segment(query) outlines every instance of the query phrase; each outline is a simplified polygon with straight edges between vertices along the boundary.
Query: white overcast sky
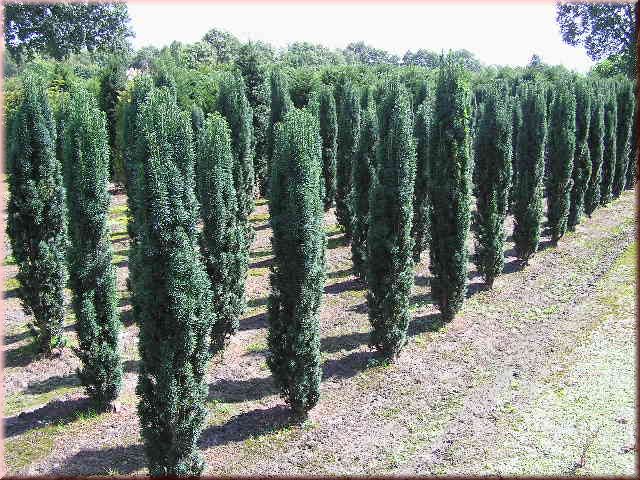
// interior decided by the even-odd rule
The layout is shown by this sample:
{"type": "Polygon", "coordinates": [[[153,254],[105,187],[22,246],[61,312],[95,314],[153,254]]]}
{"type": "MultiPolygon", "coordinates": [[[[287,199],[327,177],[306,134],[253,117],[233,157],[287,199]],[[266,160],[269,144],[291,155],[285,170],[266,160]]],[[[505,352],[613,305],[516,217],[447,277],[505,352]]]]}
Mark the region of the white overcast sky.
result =
{"type": "Polygon", "coordinates": [[[129,12],[136,37],[132,40],[135,47],[150,45],[161,47],[175,40],[189,43],[199,40],[207,30],[213,27],[231,32],[243,41],[251,39],[266,41],[279,48],[295,41],[306,41],[334,48],[344,48],[349,42],[361,40],[370,45],[401,55],[408,49],[426,48],[436,51],[467,48],[486,64],[525,65],[534,53],[538,53],[547,64],[561,64],[578,71],[587,71],[593,63],[587,56],[583,49],[569,46],[562,41],[555,18],[555,3],[529,2],[446,3],[435,2],[409,3],[344,3],[340,2],[314,3],[241,2],[229,3],[150,2],[138,3],[132,0],[129,4],[129,12]]]}

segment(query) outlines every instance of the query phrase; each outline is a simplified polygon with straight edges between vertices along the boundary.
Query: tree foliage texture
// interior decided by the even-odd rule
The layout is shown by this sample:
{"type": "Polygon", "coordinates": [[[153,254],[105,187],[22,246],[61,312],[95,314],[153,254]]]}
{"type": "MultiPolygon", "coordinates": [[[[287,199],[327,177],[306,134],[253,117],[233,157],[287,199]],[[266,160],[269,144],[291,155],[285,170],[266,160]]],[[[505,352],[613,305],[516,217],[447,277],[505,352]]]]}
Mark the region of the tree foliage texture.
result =
{"type": "Polygon", "coordinates": [[[27,76],[24,81],[22,102],[12,118],[8,157],[9,172],[9,198],[7,210],[7,232],[10,239],[12,254],[18,267],[17,278],[20,285],[18,291],[25,313],[33,315],[33,323],[29,327],[38,351],[48,354],[61,343],[65,309],[63,294],[67,272],[65,261],[66,242],[65,195],[61,167],[56,155],[56,128],[44,86],[34,76],[27,76]]]}
{"type": "Polygon", "coordinates": [[[469,136],[470,120],[470,89],[463,69],[449,60],[443,62],[437,78],[432,126],[429,169],[430,176],[431,218],[430,266],[432,276],[432,295],[437,302],[443,319],[450,320],[461,307],[465,297],[468,261],[468,253],[466,245],[470,224],[471,187],[470,140],[469,136]]]}
{"type": "Polygon", "coordinates": [[[591,162],[591,172],[586,189],[584,203],[584,211],[589,217],[600,204],[603,156],[604,152],[604,135],[605,131],[604,122],[604,99],[603,92],[599,89],[597,83],[593,87],[593,94],[590,111],[590,119],[588,141],[588,145],[591,162]]]}
{"type": "Polygon", "coordinates": [[[237,331],[239,318],[244,308],[244,291],[249,255],[244,245],[244,224],[239,221],[237,214],[238,204],[233,177],[234,163],[228,126],[223,117],[216,113],[209,116],[204,123],[196,144],[196,184],[201,207],[201,215],[203,226],[200,238],[201,251],[211,284],[213,295],[214,322],[211,333],[211,345],[214,354],[223,349],[227,339],[237,331]]]}
{"type": "Polygon", "coordinates": [[[619,197],[625,187],[627,179],[627,171],[629,167],[631,150],[631,146],[633,123],[633,116],[635,108],[635,100],[634,87],[632,82],[622,78],[616,85],[617,109],[616,150],[616,160],[612,190],[612,194],[615,198],[619,197]]]}
{"type": "Polygon", "coordinates": [[[617,161],[617,96],[613,82],[605,82],[604,117],[604,144],[602,168],[602,176],[600,198],[600,204],[604,206],[612,200],[613,196],[613,184],[617,161]]]}
{"type": "Polygon", "coordinates": [[[336,219],[344,230],[346,240],[350,242],[352,233],[353,211],[350,197],[353,186],[352,171],[352,163],[358,147],[358,141],[360,134],[360,98],[357,87],[350,83],[346,83],[340,90],[341,95],[337,102],[338,108],[337,178],[336,185],[336,219]]]}
{"type": "Polygon", "coordinates": [[[555,92],[551,108],[551,114],[548,139],[548,160],[550,169],[547,218],[552,241],[556,242],[563,236],[566,231],[570,205],[570,196],[573,183],[572,179],[573,161],[575,153],[576,131],[576,98],[572,88],[567,81],[560,81],[554,88],[555,92]]]}
{"type": "Polygon", "coordinates": [[[140,168],[137,239],[133,255],[139,269],[133,287],[132,302],[136,321],[140,328],[139,339],[140,365],[136,392],[140,399],[138,411],[149,471],[152,476],[169,475],[199,475],[203,468],[203,460],[196,446],[206,414],[205,402],[207,394],[205,371],[208,358],[209,331],[212,324],[211,297],[209,282],[197,248],[197,218],[198,206],[194,193],[194,158],[189,114],[179,110],[173,95],[164,87],[150,93],[141,110],[141,133],[147,148],[140,168]]]}
{"type": "Polygon", "coordinates": [[[106,113],[110,160],[110,175],[113,180],[120,183],[125,182],[123,167],[118,160],[122,160],[122,154],[118,150],[118,146],[116,141],[117,113],[118,96],[120,92],[126,88],[126,64],[123,58],[119,57],[112,57],[112,58],[103,72],[100,79],[99,103],[100,109],[106,113]]]}
{"type": "Polygon", "coordinates": [[[480,273],[490,287],[494,280],[502,271],[504,264],[504,258],[505,222],[511,177],[512,135],[513,122],[510,99],[500,85],[493,85],[487,92],[483,114],[479,121],[478,130],[475,140],[475,163],[477,167],[476,232],[477,237],[476,256],[476,264],[480,273]]]}
{"type": "Polygon", "coordinates": [[[69,274],[79,345],[76,350],[81,362],[78,375],[88,394],[98,409],[105,410],[118,397],[123,374],[119,348],[120,323],[117,310],[116,270],[112,264],[112,254],[108,221],[110,197],[108,190],[109,176],[109,149],[104,113],[98,109],[90,95],[85,90],[77,90],[72,95],[69,115],[65,133],[65,177],[69,218],[69,274]]]}
{"type": "Polygon", "coordinates": [[[627,171],[625,188],[628,189],[634,188],[637,179],[638,157],[639,153],[638,146],[638,113],[639,105],[637,101],[633,112],[632,127],[631,148],[627,171]]]}
{"type": "Polygon", "coordinates": [[[589,85],[586,81],[578,81],[575,86],[576,102],[576,121],[575,150],[572,174],[572,184],[569,215],[567,221],[567,226],[569,230],[573,230],[580,221],[584,208],[584,202],[585,194],[591,174],[592,165],[588,140],[591,117],[591,107],[592,91],[589,85]]]}
{"type": "Polygon", "coordinates": [[[369,287],[367,298],[370,322],[373,327],[370,342],[384,358],[391,360],[397,357],[406,343],[406,334],[410,317],[409,301],[413,279],[413,242],[411,235],[413,212],[413,187],[415,179],[416,156],[410,95],[395,81],[385,88],[387,92],[381,106],[380,125],[380,138],[377,153],[378,170],[371,195],[369,231],[367,241],[369,259],[367,279],[369,287]]]}
{"type": "Polygon", "coordinates": [[[518,134],[518,173],[515,188],[513,211],[514,219],[514,229],[513,234],[516,250],[519,258],[526,263],[537,250],[539,241],[543,209],[543,193],[544,157],[547,134],[545,88],[536,82],[523,87],[521,91],[521,102],[523,122],[518,134]]]}
{"type": "Polygon", "coordinates": [[[336,193],[336,166],[337,144],[337,118],[336,105],[333,93],[330,87],[325,86],[320,91],[318,98],[320,133],[322,140],[322,164],[325,193],[323,201],[324,209],[328,210],[333,206],[336,193]]]}
{"type": "MultiPolygon", "coordinates": [[[[274,69],[271,73],[270,78],[270,89],[271,95],[270,108],[270,116],[268,134],[268,148],[267,155],[268,161],[267,170],[267,174],[271,175],[275,143],[275,137],[276,125],[283,119],[287,112],[293,108],[293,104],[290,96],[286,77],[283,72],[278,69],[274,69]]],[[[269,182],[267,178],[267,186],[269,182]]]]}
{"type": "Polygon", "coordinates": [[[326,240],[323,225],[323,210],[321,194],[321,147],[317,121],[310,113],[293,109],[276,129],[270,208],[270,220],[273,231],[272,241],[274,258],[270,279],[272,288],[268,304],[269,329],[267,338],[269,349],[267,363],[282,394],[295,413],[301,415],[311,409],[318,401],[321,375],[320,350],[319,311],[325,276],[325,248],[326,240]]]}
{"type": "Polygon", "coordinates": [[[429,196],[429,166],[431,123],[433,104],[433,99],[429,94],[425,94],[423,101],[418,107],[415,119],[414,134],[416,141],[416,169],[413,199],[413,218],[411,235],[414,241],[413,252],[413,261],[419,264],[422,253],[430,242],[430,212],[431,208],[429,196]]]}

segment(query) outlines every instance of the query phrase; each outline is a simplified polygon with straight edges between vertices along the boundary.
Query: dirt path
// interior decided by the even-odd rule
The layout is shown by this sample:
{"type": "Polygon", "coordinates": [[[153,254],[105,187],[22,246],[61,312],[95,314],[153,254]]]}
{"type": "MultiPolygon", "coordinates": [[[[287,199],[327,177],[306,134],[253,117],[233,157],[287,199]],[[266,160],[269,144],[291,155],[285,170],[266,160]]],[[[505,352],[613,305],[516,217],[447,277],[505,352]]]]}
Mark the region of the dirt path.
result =
{"type": "MultiPolygon", "coordinates": [[[[627,192],[618,200],[598,211],[553,248],[541,250],[525,270],[517,269],[508,244],[506,273],[496,280],[493,292],[482,291],[478,278],[472,273],[469,299],[454,321],[442,327],[430,298],[426,261],[418,266],[412,308],[414,314],[408,346],[394,366],[378,366],[367,346],[369,328],[364,292],[350,273],[350,251],[335,228],[333,214],[326,214],[328,275],[321,315],[323,370],[321,401],[303,425],[291,425],[265,365],[266,305],[270,251],[267,209],[260,204],[253,218],[257,233],[247,288],[249,308],[223,358],[216,358],[210,367],[210,416],[200,444],[206,456],[208,474],[322,473],[327,474],[416,473],[555,474],[633,474],[635,431],[634,314],[635,250],[630,251],[634,229],[633,192],[627,192]]],[[[12,473],[63,474],[145,473],[144,458],[140,444],[135,407],[136,327],[128,322],[123,336],[128,370],[121,412],[96,416],[85,410],[82,392],[73,378],[74,359],[33,360],[24,346],[29,342],[21,328],[24,318],[8,308],[8,357],[14,359],[4,377],[8,396],[6,452],[8,465],[12,473]]],[[[126,240],[122,241],[122,197],[116,197],[114,213],[114,242],[119,242],[119,285],[126,311],[126,240]]]]}

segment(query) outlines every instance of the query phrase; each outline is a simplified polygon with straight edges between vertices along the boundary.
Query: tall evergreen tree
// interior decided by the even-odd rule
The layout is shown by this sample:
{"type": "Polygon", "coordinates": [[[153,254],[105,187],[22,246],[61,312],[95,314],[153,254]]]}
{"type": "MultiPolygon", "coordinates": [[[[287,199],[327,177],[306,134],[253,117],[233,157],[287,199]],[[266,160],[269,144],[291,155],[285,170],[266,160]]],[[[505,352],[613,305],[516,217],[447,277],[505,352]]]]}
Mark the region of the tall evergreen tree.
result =
{"type": "Polygon", "coordinates": [[[622,79],[617,82],[616,88],[617,111],[616,146],[616,162],[612,187],[612,194],[615,198],[619,197],[625,187],[630,160],[633,123],[633,113],[635,109],[635,97],[633,83],[626,79],[622,79]]]}
{"type": "Polygon", "coordinates": [[[166,88],[159,88],[150,93],[141,110],[141,135],[147,152],[141,163],[138,192],[137,225],[137,239],[132,254],[139,269],[133,285],[132,300],[134,316],[140,328],[139,339],[140,364],[136,392],[140,399],[138,411],[149,471],[152,476],[169,475],[199,475],[205,465],[196,445],[206,416],[205,402],[207,394],[205,370],[209,355],[208,350],[212,300],[208,278],[198,252],[197,223],[198,204],[194,192],[194,159],[189,113],[180,110],[172,93],[166,88]]]}
{"type": "Polygon", "coordinates": [[[368,104],[363,107],[362,113],[359,142],[356,153],[353,159],[352,169],[353,187],[351,193],[351,201],[353,214],[352,239],[351,249],[354,273],[362,280],[366,280],[367,264],[367,238],[369,226],[369,199],[376,172],[376,151],[379,135],[376,107],[373,99],[370,95],[368,104]]]}
{"type": "MultiPolygon", "coordinates": [[[[288,83],[285,75],[279,69],[273,69],[270,75],[270,91],[271,95],[270,106],[270,116],[268,132],[267,155],[267,177],[271,174],[274,151],[276,125],[283,119],[287,112],[293,108],[293,103],[291,99],[288,87],[288,83]]],[[[270,185],[269,179],[267,178],[267,191],[269,190],[268,185],[270,185]]]]}
{"type": "Polygon", "coordinates": [[[589,85],[586,81],[578,81],[576,84],[576,131],[575,152],[573,166],[572,177],[573,183],[571,193],[570,209],[567,221],[567,226],[570,230],[574,230],[576,225],[579,223],[584,209],[584,199],[591,173],[592,165],[588,140],[591,117],[591,100],[592,94],[589,85]]]}
{"type": "Polygon", "coordinates": [[[272,288],[268,305],[269,329],[267,339],[270,351],[267,362],[276,384],[295,413],[302,415],[313,407],[318,401],[321,375],[320,350],[319,311],[325,275],[325,247],[326,241],[323,225],[323,208],[320,194],[321,178],[321,147],[317,121],[310,113],[294,109],[289,112],[276,131],[270,208],[270,220],[273,231],[272,243],[274,254],[274,261],[270,278],[272,288]]]}
{"type": "Polygon", "coordinates": [[[475,160],[477,168],[476,232],[477,239],[476,252],[476,264],[486,283],[491,287],[495,278],[501,273],[504,266],[504,247],[505,233],[504,224],[507,212],[507,207],[511,176],[512,137],[513,119],[510,102],[503,87],[494,85],[487,90],[484,102],[484,110],[478,126],[478,130],[475,140],[475,160]]]}
{"type": "Polygon", "coordinates": [[[570,207],[570,197],[572,186],[572,179],[573,161],[575,153],[576,133],[576,97],[567,81],[560,81],[555,87],[555,93],[551,110],[548,157],[550,170],[549,181],[548,211],[547,215],[552,241],[556,242],[563,236],[566,231],[570,207]]]}
{"type": "Polygon", "coordinates": [[[200,202],[203,226],[200,238],[201,250],[213,292],[213,308],[215,322],[212,327],[211,342],[213,353],[223,350],[227,339],[237,331],[239,318],[244,308],[244,289],[249,258],[249,252],[243,247],[244,241],[243,225],[237,218],[238,203],[233,178],[234,163],[231,146],[230,134],[226,121],[218,114],[212,114],[204,123],[196,145],[196,186],[200,202]]]}
{"type": "Polygon", "coordinates": [[[222,77],[219,89],[217,105],[217,109],[225,118],[230,128],[232,149],[234,161],[233,167],[234,184],[238,200],[238,212],[239,220],[246,225],[250,241],[252,232],[249,232],[250,226],[248,219],[254,208],[254,184],[252,122],[252,111],[245,94],[245,87],[242,78],[239,74],[227,74],[222,77]]]}
{"type": "Polygon", "coordinates": [[[448,60],[442,64],[437,79],[432,127],[429,168],[431,202],[432,206],[431,217],[430,267],[433,277],[431,283],[433,297],[438,303],[443,319],[448,320],[452,318],[462,305],[465,296],[468,264],[468,253],[466,245],[470,224],[471,167],[469,142],[470,98],[470,87],[462,67],[448,60]]]}
{"type": "Polygon", "coordinates": [[[617,100],[613,83],[605,83],[604,102],[604,144],[602,168],[602,176],[600,196],[600,204],[604,206],[611,201],[613,192],[613,183],[617,161],[617,100]]]}
{"type": "Polygon", "coordinates": [[[395,81],[385,88],[387,92],[381,105],[380,126],[380,141],[377,149],[378,169],[370,199],[370,218],[367,244],[369,257],[367,279],[369,287],[367,298],[370,322],[373,328],[370,342],[385,359],[392,360],[398,356],[406,341],[406,333],[410,318],[409,301],[413,279],[413,241],[411,237],[413,189],[415,179],[416,155],[412,121],[411,100],[408,93],[395,81]]]}
{"type": "Polygon", "coordinates": [[[429,197],[429,155],[432,111],[433,107],[433,100],[428,92],[417,110],[414,128],[414,134],[416,141],[416,170],[413,200],[413,218],[411,235],[414,241],[413,254],[414,263],[419,263],[422,252],[427,246],[430,240],[430,229],[429,224],[431,207],[429,197]]]}
{"type": "Polygon", "coordinates": [[[322,147],[323,173],[325,193],[323,201],[324,209],[328,210],[333,206],[336,193],[336,166],[337,144],[337,117],[335,100],[331,88],[326,86],[321,89],[318,99],[320,129],[320,133],[322,140],[322,147]]]}
{"type": "Polygon", "coordinates": [[[353,185],[352,172],[352,162],[357,149],[360,129],[360,102],[358,90],[353,84],[347,83],[341,88],[341,96],[338,102],[339,108],[338,123],[337,166],[336,199],[336,217],[339,224],[343,227],[346,240],[351,241],[353,215],[352,206],[350,200],[350,196],[353,185]]]}
{"type": "Polygon", "coordinates": [[[205,119],[203,109],[196,105],[192,105],[191,112],[191,122],[193,133],[196,138],[203,126],[205,119]]]}
{"type": "Polygon", "coordinates": [[[61,345],[65,310],[63,294],[67,271],[65,261],[66,240],[65,195],[61,166],[56,156],[56,127],[44,87],[36,77],[28,76],[23,81],[23,97],[20,105],[12,117],[8,156],[8,169],[9,197],[7,211],[7,231],[11,244],[12,254],[18,267],[16,278],[20,283],[18,294],[25,312],[33,315],[33,323],[28,324],[37,350],[50,355],[53,349],[61,345]]]}
{"type": "Polygon", "coordinates": [[[513,208],[515,189],[515,185],[517,184],[518,148],[518,135],[523,123],[521,102],[518,90],[519,90],[519,87],[516,92],[512,97],[512,143],[512,168],[511,187],[509,190],[509,202],[508,208],[511,213],[513,208]]]}
{"type": "Polygon", "coordinates": [[[117,107],[119,93],[126,88],[126,61],[121,57],[117,56],[113,56],[108,63],[100,78],[99,103],[100,108],[106,113],[110,155],[110,175],[114,181],[123,183],[125,180],[125,173],[122,165],[116,164],[116,159],[122,158],[116,141],[117,107]]]}
{"type": "Polygon", "coordinates": [[[545,90],[540,84],[535,83],[524,86],[521,92],[521,102],[523,123],[518,135],[518,173],[515,188],[513,211],[514,219],[514,227],[513,234],[516,250],[519,258],[526,263],[537,250],[539,242],[543,210],[543,199],[544,187],[543,183],[545,146],[547,134],[545,90]]]}
{"type": "Polygon", "coordinates": [[[637,102],[633,114],[632,125],[631,148],[628,165],[626,179],[625,188],[630,189],[634,188],[637,176],[637,165],[639,152],[638,145],[638,127],[637,123],[638,119],[638,112],[639,106],[637,102]]]}
{"type": "Polygon", "coordinates": [[[119,348],[120,324],[117,309],[116,277],[112,259],[108,219],[110,198],[108,190],[109,174],[109,147],[104,114],[94,104],[92,97],[83,89],[73,92],[65,133],[64,164],[69,220],[70,245],[69,254],[69,274],[79,345],[76,351],[82,364],[78,371],[80,379],[93,403],[101,410],[107,409],[117,397],[120,390],[123,374],[119,348]]]}
{"type": "Polygon", "coordinates": [[[591,172],[585,193],[584,206],[585,213],[590,217],[593,212],[600,204],[603,156],[604,150],[604,97],[602,92],[598,85],[594,85],[590,114],[590,120],[588,140],[589,155],[591,162],[591,172]]]}

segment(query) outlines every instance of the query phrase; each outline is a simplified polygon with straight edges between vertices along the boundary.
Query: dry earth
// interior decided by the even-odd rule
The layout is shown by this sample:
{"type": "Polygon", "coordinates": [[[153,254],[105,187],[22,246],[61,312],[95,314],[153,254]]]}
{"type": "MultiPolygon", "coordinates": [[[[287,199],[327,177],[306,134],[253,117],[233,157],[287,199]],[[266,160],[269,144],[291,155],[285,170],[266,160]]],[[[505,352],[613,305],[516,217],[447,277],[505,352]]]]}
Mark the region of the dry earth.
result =
{"type": "MultiPolygon", "coordinates": [[[[505,273],[496,280],[493,291],[485,291],[472,265],[468,300],[454,321],[442,326],[430,296],[427,255],[417,267],[408,344],[398,361],[390,366],[380,365],[367,345],[369,328],[364,288],[351,275],[350,249],[345,244],[332,212],[327,214],[327,279],[321,313],[323,377],[320,402],[303,424],[293,424],[265,366],[266,302],[269,291],[268,271],[271,260],[267,205],[259,201],[252,221],[256,230],[247,285],[248,309],[224,356],[212,360],[209,370],[209,416],[200,444],[207,461],[207,474],[497,474],[559,475],[564,474],[633,475],[635,462],[635,268],[636,260],[633,192],[625,192],[622,197],[596,212],[552,248],[545,237],[542,248],[525,269],[520,268],[509,241],[505,273]]],[[[122,193],[113,194],[111,225],[124,328],[122,338],[126,375],[119,412],[96,415],[89,410],[74,372],[78,362],[69,349],[54,359],[35,358],[29,346],[25,318],[15,294],[15,266],[5,259],[5,456],[10,474],[142,474],[146,472],[136,414],[137,327],[132,322],[126,285],[127,268],[126,201],[122,193]]],[[[70,343],[76,342],[70,308],[66,329],[70,343]]]]}

